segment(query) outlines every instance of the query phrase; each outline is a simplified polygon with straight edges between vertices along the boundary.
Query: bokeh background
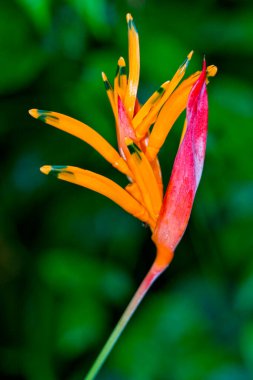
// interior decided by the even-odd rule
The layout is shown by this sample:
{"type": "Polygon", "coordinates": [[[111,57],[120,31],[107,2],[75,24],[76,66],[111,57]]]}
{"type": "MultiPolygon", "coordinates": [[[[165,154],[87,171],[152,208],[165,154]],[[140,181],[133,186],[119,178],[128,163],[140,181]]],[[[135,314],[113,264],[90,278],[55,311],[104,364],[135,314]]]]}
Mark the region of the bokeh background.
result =
{"type": "MultiPolygon", "coordinates": [[[[141,48],[141,76],[139,97],[142,102],[163,82],[171,77],[191,49],[196,51],[187,73],[200,69],[204,53],[208,63],[219,66],[219,73],[209,84],[209,135],[205,168],[188,229],[177,251],[172,265],[154,286],[125,331],[99,376],[99,380],[253,380],[253,192],[252,161],[253,97],[252,87],[253,41],[253,3],[249,0],[164,1],[148,0],[14,0],[0,2],[0,127],[1,150],[0,283],[1,287],[0,344],[1,378],[11,380],[79,380],[84,376],[152,262],[155,252],[148,229],[109,200],[88,190],[44,176],[38,171],[42,164],[68,164],[89,169],[107,176],[124,185],[127,181],[86,144],[30,117],[27,112],[29,108],[39,108],[61,112],[83,121],[93,127],[112,143],[116,144],[113,118],[101,78],[102,69],[113,81],[118,57],[122,55],[127,59],[127,31],[125,16],[127,12],[132,12],[139,31],[141,48]]],[[[181,117],[160,154],[165,182],[168,180],[183,121],[181,117]]]]}

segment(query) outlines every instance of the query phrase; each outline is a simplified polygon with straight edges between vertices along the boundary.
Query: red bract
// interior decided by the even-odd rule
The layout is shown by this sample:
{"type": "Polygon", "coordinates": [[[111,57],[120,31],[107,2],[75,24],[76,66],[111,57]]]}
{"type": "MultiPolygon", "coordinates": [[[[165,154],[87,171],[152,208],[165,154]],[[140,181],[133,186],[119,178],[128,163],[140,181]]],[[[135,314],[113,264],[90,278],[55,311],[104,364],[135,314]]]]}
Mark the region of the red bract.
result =
{"type": "Polygon", "coordinates": [[[167,265],[171,260],[174,251],[184,233],[188,223],[193,204],[194,199],[201,176],[203,167],[206,147],[208,120],[208,107],[206,85],[206,64],[204,60],[202,73],[190,92],[187,106],[186,123],[181,141],[174,163],[170,180],[165,195],[162,206],[152,238],[157,247],[157,264],[162,267],[167,265]]]}

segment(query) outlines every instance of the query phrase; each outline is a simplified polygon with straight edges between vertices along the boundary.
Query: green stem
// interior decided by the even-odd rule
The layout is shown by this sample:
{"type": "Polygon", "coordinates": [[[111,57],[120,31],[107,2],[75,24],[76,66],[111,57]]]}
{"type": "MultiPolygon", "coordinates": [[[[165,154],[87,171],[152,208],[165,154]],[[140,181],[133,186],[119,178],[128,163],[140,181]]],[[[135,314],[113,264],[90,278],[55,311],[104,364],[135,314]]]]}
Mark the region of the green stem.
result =
{"type": "Polygon", "coordinates": [[[162,273],[165,268],[158,268],[155,261],[147,274],[127,307],[113,331],[109,337],[107,341],[102,350],[98,356],[90,370],[84,379],[85,380],[93,380],[96,376],[113,348],[118,339],[128,322],[140,303],[151,286],[158,276],[162,273]]]}

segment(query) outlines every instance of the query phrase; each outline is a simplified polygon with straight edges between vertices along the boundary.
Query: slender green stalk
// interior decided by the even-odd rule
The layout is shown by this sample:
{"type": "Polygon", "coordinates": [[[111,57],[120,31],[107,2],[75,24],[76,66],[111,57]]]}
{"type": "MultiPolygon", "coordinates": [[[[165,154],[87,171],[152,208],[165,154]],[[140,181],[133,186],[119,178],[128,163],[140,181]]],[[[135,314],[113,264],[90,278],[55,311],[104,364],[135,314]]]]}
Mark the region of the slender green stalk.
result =
{"type": "Polygon", "coordinates": [[[163,269],[157,267],[155,261],[139,287],[133,297],[120,319],[107,341],[94,363],[84,380],[93,380],[96,376],[110,353],[122,332],[133,314],[140,303],[151,286],[158,276],[162,273],[165,268],[163,269]]]}

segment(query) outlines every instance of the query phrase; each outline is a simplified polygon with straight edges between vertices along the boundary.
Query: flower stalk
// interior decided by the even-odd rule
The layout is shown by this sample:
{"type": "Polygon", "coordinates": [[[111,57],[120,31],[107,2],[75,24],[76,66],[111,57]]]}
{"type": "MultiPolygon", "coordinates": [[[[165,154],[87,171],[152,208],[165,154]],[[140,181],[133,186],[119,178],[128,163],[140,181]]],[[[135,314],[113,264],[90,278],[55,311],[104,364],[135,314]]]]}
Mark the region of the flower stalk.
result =
{"type": "Polygon", "coordinates": [[[83,380],[93,380],[96,376],[119,338],[127,324],[148,291],[152,285],[155,281],[167,267],[161,267],[157,265],[156,259],[145,277],[131,300],[121,317],[108,339],[98,356],[88,373],[83,380]]]}

